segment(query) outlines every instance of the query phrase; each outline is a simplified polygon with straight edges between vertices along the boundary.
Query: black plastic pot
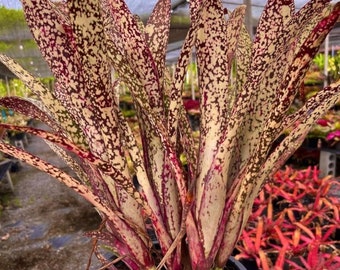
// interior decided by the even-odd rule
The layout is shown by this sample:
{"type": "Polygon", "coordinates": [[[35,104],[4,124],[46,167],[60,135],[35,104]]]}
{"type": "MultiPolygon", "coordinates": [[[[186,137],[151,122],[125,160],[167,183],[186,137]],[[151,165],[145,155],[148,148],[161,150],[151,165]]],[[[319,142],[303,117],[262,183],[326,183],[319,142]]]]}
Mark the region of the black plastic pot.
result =
{"type": "Polygon", "coordinates": [[[241,262],[237,260],[234,257],[230,257],[227,262],[226,267],[225,265],[224,270],[248,270],[241,262]]]}

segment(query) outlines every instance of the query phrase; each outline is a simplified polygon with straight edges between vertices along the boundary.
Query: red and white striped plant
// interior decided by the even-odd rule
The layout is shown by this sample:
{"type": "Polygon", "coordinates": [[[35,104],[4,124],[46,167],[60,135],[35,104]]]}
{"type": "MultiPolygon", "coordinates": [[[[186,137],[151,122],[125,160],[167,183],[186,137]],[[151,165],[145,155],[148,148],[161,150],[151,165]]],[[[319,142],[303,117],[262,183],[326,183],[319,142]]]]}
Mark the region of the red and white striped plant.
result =
{"type": "Polygon", "coordinates": [[[27,22],[36,41],[56,80],[54,90],[47,89],[9,57],[0,54],[0,60],[12,70],[38,97],[37,102],[16,97],[1,98],[1,104],[46,123],[52,128],[51,132],[31,128],[0,124],[3,128],[23,131],[45,138],[57,153],[65,159],[78,175],[77,179],[41,159],[1,141],[0,149],[50,174],[83,196],[97,208],[106,226],[91,235],[111,248],[129,269],[159,269],[165,264],[168,269],[221,269],[228,259],[251,211],[253,202],[268,176],[278,170],[301,143],[314,122],[339,100],[340,94],[340,82],[333,83],[308,100],[301,109],[292,115],[286,113],[319,47],[337,20],[340,12],[340,5],[330,5],[329,1],[311,0],[296,13],[293,0],[269,0],[260,18],[256,34],[252,42],[243,24],[246,6],[241,6],[232,12],[225,10],[220,0],[190,0],[191,26],[185,39],[174,74],[171,77],[165,65],[165,58],[171,18],[171,0],[159,0],[145,26],[132,14],[123,0],[67,0],[60,2],[48,0],[22,0],[27,22]],[[201,116],[199,146],[196,152],[181,97],[181,93],[187,67],[193,47],[196,52],[199,71],[200,103],[201,116]],[[117,87],[122,81],[130,90],[138,116],[142,145],[140,150],[132,132],[118,105],[117,87]],[[147,229],[146,219],[150,221],[160,247],[163,260],[153,257],[153,244],[147,229]],[[276,148],[269,151],[273,142],[288,127],[292,131],[276,148]],[[136,188],[127,164],[126,151],[134,165],[134,171],[140,187],[136,188]],[[188,169],[184,169],[179,158],[181,154],[186,156],[188,169]],[[119,80],[113,80],[113,70],[118,76],[119,80]],[[231,84],[231,74],[237,83],[231,84]]]}

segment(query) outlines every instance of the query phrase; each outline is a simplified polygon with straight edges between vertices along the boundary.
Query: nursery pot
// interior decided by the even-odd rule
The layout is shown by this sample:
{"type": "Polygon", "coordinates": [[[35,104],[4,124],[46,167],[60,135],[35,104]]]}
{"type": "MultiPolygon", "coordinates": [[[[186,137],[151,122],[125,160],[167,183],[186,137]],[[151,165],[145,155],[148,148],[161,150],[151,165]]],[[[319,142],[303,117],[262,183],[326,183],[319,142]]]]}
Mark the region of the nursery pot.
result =
{"type": "Polygon", "coordinates": [[[240,262],[233,257],[231,255],[228,260],[226,266],[225,265],[224,270],[247,270],[247,268],[240,262]]]}

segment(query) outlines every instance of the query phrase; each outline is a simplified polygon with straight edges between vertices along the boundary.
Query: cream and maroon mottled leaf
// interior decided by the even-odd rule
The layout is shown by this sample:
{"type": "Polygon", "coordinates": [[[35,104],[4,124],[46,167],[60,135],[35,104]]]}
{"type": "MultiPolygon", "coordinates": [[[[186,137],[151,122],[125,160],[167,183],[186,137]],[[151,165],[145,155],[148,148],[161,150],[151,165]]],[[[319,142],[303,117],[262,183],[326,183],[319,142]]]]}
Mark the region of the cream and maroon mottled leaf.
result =
{"type": "Polygon", "coordinates": [[[295,151],[303,141],[305,136],[309,131],[314,123],[323,116],[323,114],[334,106],[339,101],[340,95],[339,91],[340,89],[340,80],[321,90],[314,96],[309,99],[304,105],[304,106],[292,115],[289,115],[285,117],[291,125],[284,126],[287,128],[294,124],[298,123],[291,131],[288,135],[268,158],[263,167],[264,173],[274,174],[295,151]],[[291,123],[291,119],[295,119],[297,120],[291,123]]]}
{"type": "Polygon", "coordinates": [[[245,82],[246,82],[249,66],[250,68],[251,53],[252,45],[252,41],[249,34],[246,29],[245,26],[242,26],[239,37],[237,45],[236,55],[235,66],[236,72],[235,85],[235,89],[236,93],[232,96],[237,96],[237,94],[241,92],[245,82]]]}
{"type": "Polygon", "coordinates": [[[148,269],[153,269],[153,260],[148,252],[148,248],[141,239],[137,231],[126,222],[123,214],[114,210],[106,205],[84,185],[58,168],[45,161],[44,161],[37,157],[11,145],[0,141],[0,151],[12,155],[25,162],[49,174],[75,191],[93,205],[111,221],[114,227],[129,248],[130,251],[139,266],[148,269]]]}
{"type": "Polygon", "coordinates": [[[246,112],[237,120],[242,123],[242,127],[239,131],[238,147],[234,150],[243,158],[240,160],[235,157],[235,162],[229,166],[237,171],[242,168],[243,164],[247,164],[249,158],[255,150],[257,146],[257,140],[262,130],[263,122],[274,107],[273,101],[276,97],[277,85],[282,79],[283,68],[281,63],[278,58],[284,63],[286,55],[283,49],[287,38],[290,34],[285,27],[290,20],[292,15],[293,1],[281,0],[277,1],[269,0],[260,18],[253,44],[251,56],[251,62],[247,80],[236,102],[236,110],[240,112],[246,112]]]}
{"type": "Polygon", "coordinates": [[[198,148],[196,147],[196,143],[192,135],[192,130],[190,126],[190,124],[187,117],[187,113],[183,107],[181,107],[180,110],[179,115],[179,119],[180,141],[183,148],[183,153],[185,154],[187,161],[188,169],[188,173],[189,173],[187,186],[188,190],[192,190],[194,186],[193,185],[194,179],[196,178],[197,168],[196,169],[197,163],[197,158],[198,148]]]}
{"type": "Polygon", "coordinates": [[[4,97],[0,99],[0,105],[1,105],[28,117],[33,119],[37,119],[44,123],[45,123],[52,128],[57,132],[61,132],[60,128],[59,123],[48,114],[44,111],[39,108],[35,103],[35,100],[24,99],[24,98],[14,96],[10,96],[8,97],[4,97]]]}
{"type": "Polygon", "coordinates": [[[166,52],[167,48],[170,29],[171,4],[171,0],[159,0],[155,6],[153,11],[150,16],[147,22],[145,29],[145,35],[146,41],[149,47],[156,65],[157,67],[158,75],[160,79],[160,84],[162,85],[164,75],[166,52]]]}
{"type": "Polygon", "coordinates": [[[67,14],[68,10],[64,3],[59,3],[58,7],[54,5],[51,1],[45,0],[22,0],[23,8],[27,23],[38,45],[40,50],[56,79],[54,95],[58,98],[63,105],[68,108],[68,111],[74,119],[79,125],[83,131],[86,124],[79,112],[85,107],[84,102],[85,98],[77,95],[77,86],[73,82],[74,77],[81,81],[83,76],[81,72],[77,72],[79,69],[79,62],[76,45],[73,34],[67,14]],[[57,10],[62,5],[63,12],[57,10]],[[78,73],[76,77],[74,73],[78,73]]]}
{"type": "MultiPolygon", "coordinates": [[[[135,89],[139,91],[133,92],[133,95],[138,96],[143,99],[147,96],[147,101],[151,106],[155,112],[162,113],[163,109],[163,100],[161,95],[159,78],[155,63],[149,48],[148,48],[143,32],[142,34],[135,19],[128,9],[124,1],[103,0],[102,2],[103,8],[110,18],[110,25],[111,29],[109,35],[111,42],[117,42],[119,45],[121,55],[125,53],[125,56],[136,77],[142,84],[143,88],[135,89]]],[[[130,91],[134,91],[133,87],[130,91]]]]}
{"type": "Polygon", "coordinates": [[[138,182],[141,186],[141,192],[144,196],[147,202],[150,209],[145,209],[146,213],[150,218],[153,224],[156,229],[156,233],[159,237],[159,240],[162,247],[168,248],[172,240],[165,229],[165,225],[157,197],[154,190],[153,190],[148,178],[146,172],[142,159],[141,154],[134,136],[129,125],[128,124],[121,113],[119,113],[120,122],[120,127],[125,136],[124,144],[125,143],[135,167],[138,182]]]}
{"type": "Polygon", "coordinates": [[[242,182],[248,181],[247,182],[249,188],[247,192],[241,189],[239,191],[239,195],[243,192],[248,194],[246,197],[238,197],[234,207],[235,209],[228,209],[231,213],[228,225],[230,231],[226,231],[218,259],[221,266],[227,260],[232,250],[232,243],[237,242],[237,235],[241,232],[247,221],[246,217],[248,216],[251,210],[252,204],[251,202],[255,199],[260,189],[268,177],[277,171],[296,150],[303,142],[304,138],[312,127],[316,120],[321,118],[323,114],[337,103],[340,97],[340,81],[329,86],[319,92],[306,103],[296,114],[300,116],[299,119],[301,121],[286,137],[258,169],[253,171],[249,169],[247,174],[242,175],[242,182]],[[240,203],[241,198],[244,200],[240,203]],[[252,179],[256,179],[256,181],[252,181],[252,179]]]}
{"type": "Polygon", "coordinates": [[[230,90],[228,88],[232,63],[234,59],[236,50],[236,45],[245,11],[245,6],[238,7],[232,14],[226,22],[223,8],[221,2],[211,1],[205,1],[202,5],[200,12],[200,18],[195,45],[197,54],[197,61],[199,69],[201,119],[200,128],[200,144],[198,166],[198,174],[196,182],[196,217],[200,234],[204,246],[205,254],[203,260],[211,260],[215,256],[211,254],[212,249],[215,249],[216,237],[218,237],[219,223],[222,213],[226,197],[225,170],[226,162],[221,158],[226,150],[225,145],[222,145],[222,137],[227,125],[229,112],[230,90]],[[213,204],[214,211],[210,211],[213,204]]]}
{"type": "MultiPolygon", "coordinates": [[[[145,39],[139,28],[135,19],[129,12],[125,4],[121,1],[113,3],[112,1],[103,1],[104,9],[108,14],[111,27],[108,32],[109,42],[119,43],[110,46],[112,53],[117,52],[126,59],[119,62],[128,63],[134,72],[134,77],[138,76],[136,81],[128,81],[133,98],[142,100],[144,102],[135,102],[137,112],[140,116],[142,137],[144,138],[144,160],[146,160],[147,168],[152,168],[152,174],[147,173],[155,186],[161,187],[161,178],[163,167],[163,150],[160,146],[160,140],[154,135],[149,123],[145,118],[145,115],[140,114],[140,110],[145,110],[145,105],[150,104],[153,112],[161,113],[163,110],[160,83],[157,70],[155,68],[151,53],[147,47],[145,39]],[[127,28],[125,24],[130,25],[127,28]]],[[[116,68],[121,71],[121,66],[116,68]]],[[[161,198],[158,194],[158,200],[161,198]]],[[[160,195],[160,188],[158,193],[160,195]]]]}
{"type": "Polygon", "coordinates": [[[197,22],[198,21],[199,11],[200,11],[203,0],[197,0],[193,1],[189,1],[190,17],[191,21],[193,24],[197,22]]]}
{"type": "MultiPolygon", "coordinates": [[[[23,0],[23,6],[27,22],[36,41],[43,55],[57,79],[54,94],[68,110],[86,136],[91,150],[103,159],[108,159],[107,155],[101,135],[96,127],[99,123],[98,119],[95,119],[95,113],[92,109],[92,105],[87,102],[88,91],[93,85],[87,88],[84,86],[86,70],[82,65],[75,37],[68,17],[64,14],[57,11],[58,9],[54,4],[49,1],[43,0],[23,0]]],[[[89,4],[89,11],[94,6],[89,4]]],[[[109,76],[109,74],[102,74],[102,76],[109,76]]],[[[91,19],[96,20],[92,16],[91,19]]],[[[93,30],[95,35],[95,28],[93,30]]]]}
{"type": "MultiPolygon", "coordinates": [[[[247,80],[251,61],[252,45],[252,41],[248,32],[244,24],[241,29],[238,41],[236,53],[235,64],[235,78],[230,85],[232,93],[230,97],[231,98],[230,105],[234,106],[235,103],[238,96],[241,94],[247,80]]],[[[238,172],[240,167],[242,167],[241,162],[241,153],[240,145],[242,144],[240,139],[237,143],[233,150],[232,143],[230,143],[229,148],[229,152],[231,152],[229,159],[229,166],[227,180],[227,188],[229,189],[232,184],[232,182],[238,172]]],[[[233,116],[237,119],[242,123],[240,118],[233,116]]]]}
{"type": "MultiPolygon", "coordinates": [[[[338,6],[335,6],[333,12],[319,23],[305,40],[293,63],[288,63],[288,68],[291,69],[291,73],[286,82],[284,81],[279,84],[285,90],[284,93],[288,96],[281,96],[280,103],[277,111],[273,110],[268,119],[262,127],[263,131],[257,141],[256,147],[254,152],[250,154],[250,162],[243,167],[236,180],[236,184],[241,186],[236,197],[236,202],[232,209],[227,210],[231,212],[225,234],[223,243],[222,242],[224,258],[219,260],[224,261],[232,250],[227,251],[227,246],[236,241],[237,238],[232,238],[240,232],[245,224],[247,216],[251,208],[251,203],[257,194],[258,191],[269,172],[259,174],[263,165],[266,161],[268,151],[272,142],[283,130],[279,124],[290,103],[284,99],[293,94],[294,84],[304,76],[309,64],[332,25],[334,24],[339,16],[338,6]],[[234,226],[241,223],[241,227],[234,226]]],[[[309,127],[306,127],[297,132],[298,138],[293,132],[291,144],[290,151],[297,148],[302,141],[302,138],[307,134],[309,127]]],[[[327,100],[327,106],[322,105],[319,112],[326,110],[326,107],[331,105],[327,100]]],[[[308,119],[312,121],[316,120],[309,119],[309,115],[301,121],[308,119]]],[[[283,159],[288,157],[291,153],[283,156],[283,159]]],[[[272,163],[270,167],[276,167],[272,163]]],[[[319,101],[315,104],[320,104],[319,101]]]]}
{"type": "Polygon", "coordinates": [[[301,45],[288,69],[288,71],[283,80],[280,89],[285,89],[285,91],[279,91],[280,97],[280,101],[277,105],[274,111],[273,119],[278,119],[278,115],[283,115],[283,113],[287,111],[293,100],[298,88],[302,83],[305,76],[312,60],[318,51],[323,41],[326,37],[339,17],[340,13],[340,5],[339,3],[334,6],[332,11],[329,15],[324,17],[315,27],[305,39],[301,45]]]}
{"type": "Polygon", "coordinates": [[[41,101],[48,110],[50,114],[60,125],[76,144],[83,146],[87,145],[84,137],[82,132],[79,127],[69,114],[68,110],[55,98],[54,94],[49,91],[40,81],[33,77],[30,73],[25,70],[17,63],[12,59],[6,55],[0,54],[0,59],[19,79],[23,81],[26,86],[34,93],[38,96],[41,101]]]}
{"type": "Polygon", "coordinates": [[[132,197],[140,204],[138,205],[144,206],[145,203],[140,194],[133,185],[132,182],[127,179],[123,172],[115,169],[108,163],[95,156],[91,152],[86,149],[82,149],[67,139],[59,135],[51,133],[47,131],[31,127],[27,127],[12,125],[10,124],[0,123],[0,126],[6,129],[20,131],[29,133],[38,136],[42,138],[58,145],[76,154],[80,158],[99,168],[102,172],[104,174],[111,177],[111,181],[116,183],[132,197]]]}
{"type": "Polygon", "coordinates": [[[57,80],[67,83],[73,66],[76,61],[75,46],[72,33],[65,13],[57,12],[58,8],[56,8],[52,2],[47,0],[22,0],[23,9],[26,17],[26,21],[38,45],[41,52],[48,64],[52,72],[55,76],[57,80]]]}
{"type": "MultiPolygon", "coordinates": [[[[300,40],[304,41],[310,34],[313,29],[321,18],[329,14],[329,7],[325,8],[323,3],[308,4],[299,11],[299,16],[294,13],[293,5],[287,2],[282,7],[276,8],[277,2],[271,2],[269,5],[271,11],[277,12],[284,15],[282,21],[283,25],[282,32],[281,43],[277,43],[276,55],[272,56],[272,61],[267,62],[267,68],[263,75],[259,89],[267,96],[254,103],[253,110],[255,108],[256,120],[248,123],[244,128],[248,132],[244,132],[242,147],[240,153],[243,157],[240,168],[247,163],[247,159],[251,156],[251,149],[256,149],[257,139],[263,131],[264,125],[263,123],[266,119],[274,117],[278,123],[292,102],[296,94],[296,90],[300,84],[296,79],[292,79],[292,74],[296,74],[296,67],[291,67],[294,65],[301,67],[302,65],[296,60],[303,57],[300,51],[302,45],[300,40]],[[300,15],[305,17],[305,21],[300,20],[300,15]],[[284,85],[283,82],[290,82],[290,86],[284,85]],[[268,116],[274,112],[276,112],[276,116],[268,116]],[[256,107],[260,109],[259,113],[256,113],[256,107]],[[323,9],[326,12],[318,12],[323,9]],[[300,37],[298,41],[296,37],[300,37]],[[294,60],[296,64],[292,64],[294,60]],[[264,101],[266,105],[263,107],[264,101]],[[286,12],[281,12],[286,9],[286,12]]],[[[296,78],[303,82],[304,74],[309,66],[305,65],[303,71],[299,68],[299,74],[296,78]]],[[[235,178],[235,173],[238,169],[236,165],[232,165],[233,171],[231,178],[235,178]]],[[[271,138],[279,135],[274,132],[271,136],[271,138]]],[[[320,39],[325,39],[322,35],[320,39]]],[[[257,31],[261,31],[260,27],[257,31]]],[[[236,162],[239,161],[235,158],[236,162]]]]}
{"type": "Polygon", "coordinates": [[[85,120],[86,126],[82,126],[89,134],[91,141],[91,150],[105,160],[110,160],[118,166],[124,167],[124,159],[120,159],[121,153],[121,148],[116,146],[120,144],[119,134],[117,131],[117,118],[114,106],[115,104],[110,82],[111,72],[106,58],[105,47],[104,27],[101,18],[100,4],[96,1],[70,1],[68,4],[71,26],[75,36],[74,41],[76,45],[78,58],[78,62],[72,63],[77,65],[77,73],[71,74],[69,79],[74,86],[69,90],[73,96],[72,100],[82,100],[74,105],[78,108],[82,105],[82,114],[79,116],[85,120]],[[118,155],[119,159],[115,160],[118,155]]]}
{"type": "Polygon", "coordinates": [[[178,135],[178,124],[181,107],[183,109],[182,90],[185,76],[187,71],[187,67],[189,63],[191,57],[195,39],[195,35],[196,31],[195,27],[190,27],[187,35],[183,43],[180,54],[178,60],[176,64],[175,71],[173,77],[172,83],[167,94],[168,101],[167,114],[166,118],[167,122],[167,128],[170,139],[172,143],[176,143],[178,135]]]}
{"type": "MultiPolygon", "coordinates": [[[[61,147],[60,147],[53,143],[47,140],[45,140],[45,141],[52,150],[62,159],[63,159],[66,164],[71,168],[73,172],[75,172],[77,176],[81,181],[85,185],[89,186],[90,180],[89,182],[89,177],[81,167],[80,165],[75,158],[68,153],[61,147]]],[[[92,191],[92,185],[90,188],[92,191]]]]}
{"type": "Polygon", "coordinates": [[[71,100],[73,106],[80,109],[81,114],[78,114],[83,123],[82,127],[88,138],[91,150],[102,159],[110,162],[114,169],[114,175],[113,179],[103,174],[103,178],[112,194],[116,194],[116,203],[127,219],[132,220],[142,231],[144,226],[142,215],[136,215],[141,209],[138,204],[143,203],[138,192],[136,192],[129,175],[126,161],[124,157],[124,152],[121,146],[121,139],[117,124],[118,123],[116,110],[118,106],[117,102],[111,89],[111,85],[110,81],[111,73],[105,54],[106,50],[103,21],[101,15],[100,4],[96,1],[72,1],[67,3],[69,11],[71,27],[75,37],[76,51],[78,56],[77,60],[74,64],[77,69],[75,73],[70,73],[70,94],[73,96],[71,100]],[[119,183],[116,187],[115,183],[119,183]],[[138,196],[139,200],[135,200],[138,196]]]}
{"type": "Polygon", "coordinates": [[[297,42],[296,47],[298,48],[303,44],[304,40],[310,33],[316,25],[323,17],[328,16],[333,6],[330,4],[330,0],[313,0],[309,1],[294,14],[291,25],[292,27],[290,30],[294,31],[297,34],[292,36],[299,39],[294,42],[297,42]]]}

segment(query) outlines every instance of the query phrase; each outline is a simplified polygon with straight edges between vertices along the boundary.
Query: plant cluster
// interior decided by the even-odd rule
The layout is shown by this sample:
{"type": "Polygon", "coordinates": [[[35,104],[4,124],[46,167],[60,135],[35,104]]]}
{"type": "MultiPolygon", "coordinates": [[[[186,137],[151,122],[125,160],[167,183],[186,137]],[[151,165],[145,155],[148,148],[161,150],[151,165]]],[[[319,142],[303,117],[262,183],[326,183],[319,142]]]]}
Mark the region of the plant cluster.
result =
{"type": "MultiPolygon", "coordinates": [[[[327,69],[328,67],[328,81],[331,82],[337,81],[340,77],[340,53],[339,51],[334,54],[326,56],[328,57],[327,69]]],[[[313,61],[317,66],[318,66],[319,70],[323,71],[325,66],[325,54],[323,53],[318,53],[315,57],[313,61]]]]}
{"type": "Polygon", "coordinates": [[[252,214],[245,229],[242,233],[237,246],[239,253],[235,258],[255,260],[259,269],[267,270],[272,269],[290,269],[311,270],[322,269],[335,270],[340,268],[340,218],[339,214],[340,208],[340,182],[330,177],[320,178],[317,167],[309,167],[303,170],[297,170],[287,166],[286,169],[278,171],[270,182],[265,185],[254,202],[252,214]]]}
{"type": "Polygon", "coordinates": [[[317,120],[313,127],[310,131],[308,135],[309,138],[317,138],[322,139],[323,143],[323,146],[331,148],[340,140],[340,114],[339,110],[333,109],[327,112],[321,119],[317,120]]]}
{"type": "Polygon", "coordinates": [[[241,6],[232,11],[226,10],[220,0],[191,0],[189,4],[191,24],[172,75],[165,63],[171,18],[171,0],[159,0],[145,25],[132,14],[123,0],[22,0],[26,20],[37,43],[55,78],[54,88],[47,88],[8,56],[0,55],[0,60],[12,70],[36,95],[38,100],[10,97],[0,99],[0,104],[46,123],[51,127],[51,131],[1,123],[3,128],[28,132],[46,139],[53,150],[61,156],[77,174],[76,178],[34,155],[0,140],[0,150],[16,157],[48,173],[80,194],[96,207],[103,220],[102,228],[92,235],[100,246],[103,242],[130,269],[160,269],[164,264],[169,270],[192,269],[197,270],[220,269],[225,266],[251,213],[253,202],[268,176],[278,170],[301,144],[315,121],[333,106],[340,97],[340,80],[320,91],[293,114],[287,113],[321,44],[338,19],[340,12],[340,5],[326,0],[311,0],[297,12],[293,0],[268,0],[260,19],[253,41],[243,24],[246,6],[241,6]],[[193,50],[196,54],[200,117],[198,143],[194,139],[183,102],[182,94],[185,77],[193,50]],[[119,106],[119,85],[122,81],[128,89],[136,112],[141,148],[119,106]],[[291,132],[278,144],[272,147],[273,143],[289,127],[291,132]],[[156,236],[159,257],[155,257],[155,240],[156,236]]]}

